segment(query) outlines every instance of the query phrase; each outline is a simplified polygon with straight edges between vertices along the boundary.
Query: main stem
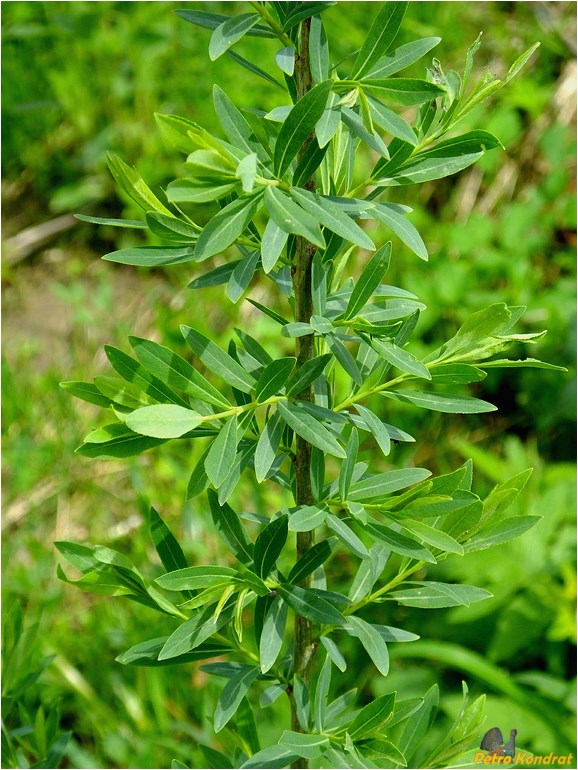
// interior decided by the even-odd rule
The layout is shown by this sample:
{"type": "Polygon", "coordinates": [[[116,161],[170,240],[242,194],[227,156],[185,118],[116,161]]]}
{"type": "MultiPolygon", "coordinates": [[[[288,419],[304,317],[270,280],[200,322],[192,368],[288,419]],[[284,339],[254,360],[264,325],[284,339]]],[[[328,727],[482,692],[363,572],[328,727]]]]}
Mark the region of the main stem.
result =
{"type": "MultiPolygon", "coordinates": [[[[295,307],[294,317],[296,322],[308,322],[313,312],[312,297],[311,266],[316,247],[302,237],[297,237],[292,273],[295,307]]],[[[295,620],[293,666],[295,674],[299,675],[308,687],[310,683],[310,666],[316,647],[313,638],[313,622],[296,614],[295,620]]],[[[296,436],[296,453],[294,463],[296,490],[295,501],[297,505],[309,505],[313,503],[313,496],[311,486],[311,445],[300,437],[296,436]]],[[[311,19],[307,18],[302,22],[301,29],[300,51],[296,53],[294,74],[296,83],[298,100],[313,88],[309,59],[309,39],[311,19]]],[[[308,335],[296,338],[296,355],[298,368],[315,356],[314,335],[308,335]]],[[[297,559],[301,558],[314,544],[314,531],[297,533],[296,538],[297,559]]],[[[294,698],[291,697],[292,729],[296,731],[302,730],[297,717],[294,698]]],[[[298,395],[300,400],[313,402],[313,388],[310,386],[298,395]]],[[[311,134],[305,141],[298,156],[303,156],[308,144],[315,138],[311,134]]],[[[304,759],[295,763],[293,767],[306,768],[308,762],[304,759]]],[[[314,180],[310,179],[303,187],[310,190],[314,188],[314,180]]],[[[311,584],[309,578],[303,585],[311,584]]]]}

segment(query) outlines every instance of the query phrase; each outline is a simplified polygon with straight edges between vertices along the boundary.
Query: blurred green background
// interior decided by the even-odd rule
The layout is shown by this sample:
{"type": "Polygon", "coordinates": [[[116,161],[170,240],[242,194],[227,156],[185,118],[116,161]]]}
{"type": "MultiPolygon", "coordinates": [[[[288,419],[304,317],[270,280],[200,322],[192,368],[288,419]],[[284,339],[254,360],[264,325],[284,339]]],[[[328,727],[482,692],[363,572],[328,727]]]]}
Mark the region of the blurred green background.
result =
{"type": "MultiPolygon", "coordinates": [[[[188,6],[228,14],[246,11],[245,3],[11,2],[2,6],[3,320],[3,508],[4,719],[9,730],[37,722],[25,741],[30,761],[42,759],[47,734],[71,730],[62,767],[167,767],[172,756],[194,767],[204,766],[196,744],[213,742],[208,720],[220,688],[194,667],[131,670],[114,662],[115,656],[139,641],[170,632],[174,624],[135,604],[83,594],[57,581],[54,540],[107,544],[126,553],[150,576],[162,572],[145,537],[143,511],[153,503],[177,533],[189,558],[201,564],[221,557],[201,499],[183,503],[188,476],[203,447],[172,443],[133,462],[91,460],[73,455],[84,434],[106,417],[93,406],[72,400],[57,386],[60,380],[88,379],[108,371],[101,345],[108,342],[125,349],[129,332],[180,349],[179,323],[189,324],[226,345],[231,327],[250,328],[272,353],[285,354],[274,325],[246,303],[230,305],[221,286],[195,295],[184,287],[194,275],[192,266],[147,271],[99,261],[103,253],[141,242],[138,233],[80,223],[71,214],[135,217],[132,204],[118,193],[106,167],[106,151],[118,152],[157,191],[178,174],[182,159],[161,141],[152,113],[177,113],[217,132],[211,99],[212,84],[217,82],[240,107],[269,108],[288,102],[282,91],[238,68],[226,56],[211,64],[206,53],[210,33],[180,21],[171,11],[188,6]],[[24,628],[37,624],[12,652],[11,636],[18,633],[17,603],[23,608],[24,628]]],[[[453,556],[428,573],[435,579],[460,580],[491,590],[495,599],[457,610],[388,609],[387,620],[439,643],[394,646],[392,675],[383,680],[363,657],[343,675],[342,687],[360,686],[364,700],[397,688],[404,697],[422,694],[437,679],[442,689],[442,711],[449,719],[459,707],[462,678],[474,693],[488,692],[488,726],[516,727],[523,747],[541,753],[575,751],[575,502],[575,147],[576,121],[575,2],[413,2],[397,43],[432,34],[444,38],[434,52],[444,68],[462,70],[466,49],[484,31],[474,71],[504,74],[513,60],[538,39],[542,45],[523,73],[466,124],[494,132],[506,146],[458,176],[409,190],[396,190],[391,200],[409,203],[431,255],[425,266],[398,243],[388,281],[415,292],[427,304],[412,351],[419,355],[449,337],[468,314],[496,301],[529,306],[520,331],[550,330],[532,355],[568,367],[569,373],[508,369],[491,373],[475,393],[498,404],[499,413],[469,417],[442,415],[401,407],[390,419],[418,438],[391,460],[446,472],[472,457],[478,494],[531,465],[535,473],[516,504],[526,513],[543,515],[542,523],[511,544],[462,559],[453,556]],[[508,672],[507,687],[493,666],[508,672]]],[[[358,48],[377,10],[376,4],[341,2],[324,14],[334,62],[358,48]]],[[[242,508],[269,512],[282,504],[275,489],[247,484],[232,503],[242,508]]],[[[275,42],[251,38],[238,47],[239,52],[271,72],[275,42]]],[[[260,711],[262,739],[277,735],[281,726],[271,711],[260,711]]],[[[267,285],[254,285],[249,295],[261,301],[272,292],[267,285]]],[[[423,77],[426,59],[407,73],[423,77]]],[[[355,566],[343,559],[344,582],[355,566]]],[[[436,728],[439,738],[448,725],[441,719],[436,728]]]]}

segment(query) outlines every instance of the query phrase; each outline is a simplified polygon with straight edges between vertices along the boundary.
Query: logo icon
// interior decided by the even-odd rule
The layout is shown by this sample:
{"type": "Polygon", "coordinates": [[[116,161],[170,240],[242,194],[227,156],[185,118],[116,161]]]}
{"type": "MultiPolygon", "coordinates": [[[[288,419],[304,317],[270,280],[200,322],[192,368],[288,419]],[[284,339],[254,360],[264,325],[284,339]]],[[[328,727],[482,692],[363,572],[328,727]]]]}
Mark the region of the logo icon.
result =
{"type": "Polygon", "coordinates": [[[517,733],[516,729],[510,730],[510,738],[507,744],[504,745],[503,737],[501,731],[498,727],[492,727],[483,737],[481,743],[480,748],[488,752],[487,756],[501,756],[514,757],[515,751],[515,740],[517,733]]]}

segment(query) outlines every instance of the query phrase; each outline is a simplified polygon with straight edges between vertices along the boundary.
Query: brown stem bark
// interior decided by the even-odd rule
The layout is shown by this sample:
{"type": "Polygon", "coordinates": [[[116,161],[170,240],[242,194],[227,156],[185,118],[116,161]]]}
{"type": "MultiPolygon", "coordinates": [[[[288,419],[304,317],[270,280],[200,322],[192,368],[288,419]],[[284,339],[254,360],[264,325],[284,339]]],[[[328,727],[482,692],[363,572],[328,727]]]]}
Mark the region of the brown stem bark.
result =
{"type": "MultiPolygon", "coordinates": [[[[292,275],[295,303],[294,321],[308,322],[313,312],[311,276],[311,266],[316,247],[301,237],[297,237],[292,275]]],[[[313,625],[311,620],[295,615],[293,665],[294,673],[299,675],[308,687],[310,683],[310,666],[316,647],[313,638],[313,625]]],[[[300,437],[296,436],[296,453],[294,464],[296,487],[296,505],[310,505],[313,501],[310,472],[311,464],[311,445],[300,437]]],[[[295,76],[298,99],[303,96],[313,87],[309,59],[309,38],[311,19],[307,17],[301,25],[300,49],[295,58],[295,76]]],[[[296,355],[298,368],[315,356],[314,335],[296,338],[296,355]]],[[[298,560],[314,545],[314,531],[298,533],[296,537],[296,555],[298,560]]],[[[294,698],[291,696],[292,730],[302,731],[297,716],[294,698]]],[[[311,386],[299,394],[299,400],[313,402],[313,390],[311,386]]],[[[309,763],[303,758],[294,764],[294,768],[307,768],[309,763]]],[[[310,135],[304,142],[299,155],[304,153],[314,135],[310,135]]],[[[310,179],[304,186],[308,189],[314,189],[314,180],[310,179]]],[[[306,580],[302,585],[308,586],[311,580],[306,580]]]]}

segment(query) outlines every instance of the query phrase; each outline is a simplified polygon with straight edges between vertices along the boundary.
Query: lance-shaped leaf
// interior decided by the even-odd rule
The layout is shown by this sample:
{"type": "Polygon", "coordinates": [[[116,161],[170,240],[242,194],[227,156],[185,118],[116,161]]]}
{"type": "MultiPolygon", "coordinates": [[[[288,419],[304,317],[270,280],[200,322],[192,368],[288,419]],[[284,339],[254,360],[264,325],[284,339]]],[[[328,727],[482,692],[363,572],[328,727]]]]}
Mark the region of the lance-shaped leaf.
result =
{"type": "Polygon", "coordinates": [[[284,427],[283,421],[278,413],[274,413],[268,420],[261,434],[257,443],[254,459],[254,467],[257,480],[260,484],[266,478],[274,462],[277,451],[284,427]]]}
{"type": "Polygon", "coordinates": [[[196,566],[181,568],[168,572],[155,580],[163,588],[173,591],[195,590],[201,588],[205,588],[214,584],[225,582],[230,582],[240,574],[232,568],[217,566],[196,566]]]}
{"type": "Polygon", "coordinates": [[[168,660],[158,660],[158,656],[168,637],[160,637],[137,644],[130,648],[115,659],[118,664],[149,667],[157,667],[192,662],[229,654],[231,650],[230,646],[225,643],[214,643],[208,642],[200,645],[197,649],[168,660]]]}
{"type": "Polygon", "coordinates": [[[228,18],[215,29],[211,37],[209,45],[209,56],[211,60],[215,60],[220,56],[239,40],[243,38],[257,23],[260,19],[260,14],[248,14],[242,14],[228,18]]]}
{"type": "Polygon", "coordinates": [[[347,348],[338,335],[329,333],[325,335],[325,340],[335,357],[343,368],[357,385],[361,385],[363,381],[359,369],[355,360],[347,348]]]}
{"type": "Polygon", "coordinates": [[[289,530],[293,532],[299,532],[310,531],[323,524],[328,514],[328,510],[313,506],[299,506],[291,515],[289,521],[289,530]]]}
{"type": "Polygon", "coordinates": [[[332,87],[332,80],[327,80],[317,85],[306,94],[296,103],[281,129],[276,142],[274,154],[274,166],[276,175],[282,176],[302,146],[305,139],[313,130],[315,125],[322,115],[332,87]]]}
{"type": "Polygon", "coordinates": [[[364,94],[373,122],[392,135],[401,139],[415,146],[418,142],[417,137],[410,125],[393,111],[370,96],[364,94]]]}
{"type": "Polygon", "coordinates": [[[369,210],[367,216],[374,218],[383,223],[390,229],[419,257],[427,262],[428,256],[427,249],[421,237],[413,224],[406,219],[399,211],[398,207],[394,204],[376,204],[373,208],[369,210]]]}
{"type": "Polygon", "coordinates": [[[394,492],[422,481],[432,475],[429,470],[421,468],[409,468],[389,471],[371,476],[359,481],[352,485],[349,492],[348,499],[353,501],[362,500],[367,500],[388,495],[394,492]]]}
{"type": "Polygon", "coordinates": [[[219,533],[226,544],[231,548],[238,559],[245,564],[252,562],[253,558],[253,544],[249,539],[238,516],[232,508],[227,504],[219,505],[217,493],[213,490],[209,489],[207,493],[213,521],[219,533]]]}
{"type": "Polygon", "coordinates": [[[404,392],[391,390],[386,392],[384,391],[380,394],[397,401],[411,403],[417,406],[434,411],[446,413],[471,414],[483,413],[496,411],[497,407],[488,402],[473,397],[448,395],[437,393],[432,393],[413,391],[408,391],[404,392]]]}
{"type": "Polygon", "coordinates": [[[339,493],[340,499],[344,501],[348,499],[349,488],[352,480],[359,447],[359,438],[357,430],[353,427],[346,446],[346,456],[342,464],[338,484],[339,493]]]}
{"type": "Polygon", "coordinates": [[[259,655],[261,672],[266,673],[274,666],[282,647],[287,618],[288,606],[280,597],[276,597],[270,607],[265,618],[259,644],[259,655]]]}
{"type": "Polygon", "coordinates": [[[249,196],[244,196],[233,201],[218,212],[205,226],[199,236],[195,250],[195,260],[201,261],[222,251],[232,244],[244,231],[262,204],[262,195],[260,194],[249,196]]]}
{"type": "Polygon", "coordinates": [[[284,747],[301,757],[311,759],[318,757],[322,752],[322,748],[329,745],[329,737],[317,734],[309,734],[285,730],[279,742],[284,747]]]}
{"type": "Polygon", "coordinates": [[[356,404],[356,408],[366,428],[372,433],[380,448],[385,456],[389,454],[391,447],[391,442],[389,433],[385,425],[374,412],[359,404],[356,404]]]}
{"type": "Polygon", "coordinates": [[[119,423],[113,423],[92,432],[84,439],[84,443],[75,450],[80,456],[93,457],[128,457],[140,454],[165,442],[165,440],[143,436],[135,433],[126,426],[119,423]]]}
{"type": "Polygon", "coordinates": [[[302,408],[291,403],[281,401],[277,404],[279,413],[285,422],[303,439],[325,452],[337,457],[345,457],[345,452],[343,448],[329,431],[316,419],[302,408]]]}
{"type": "MultiPolygon", "coordinates": [[[[220,14],[194,10],[177,10],[173,12],[181,18],[190,23],[200,27],[214,30],[225,22],[238,18],[220,14]]],[[[276,37],[272,30],[263,25],[256,25],[247,32],[249,36],[272,38],[276,37]]]]}
{"type": "Polygon", "coordinates": [[[232,144],[248,153],[256,153],[260,160],[267,162],[269,157],[266,148],[259,143],[251,127],[242,114],[235,106],[223,90],[214,84],[213,91],[213,100],[216,113],[224,133],[232,144]]]}
{"type": "Polygon", "coordinates": [[[188,562],[178,542],[166,524],[155,509],[152,506],[149,510],[148,521],[148,525],[151,539],[164,567],[169,571],[183,569],[188,567],[188,562]]]}
{"type": "Polygon", "coordinates": [[[345,620],[342,614],[331,604],[312,590],[289,584],[283,584],[276,589],[290,607],[296,614],[309,619],[318,624],[326,624],[336,626],[340,626],[344,624],[345,620]]]}
{"type": "Polygon", "coordinates": [[[385,78],[407,67],[416,61],[441,42],[441,38],[437,37],[429,37],[413,41],[398,48],[382,57],[372,68],[367,74],[367,78],[385,78]]]}
{"type": "Polygon", "coordinates": [[[215,343],[193,328],[183,325],[180,330],[188,344],[206,367],[221,377],[232,386],[243,392],[248,393],[252,391],[255,385],[255,378],[243,369],[238,362],[218,347],[215,343]]]}
{"type": "Polygon", "coordinates": [[[287,396],[297,396],[301,393],[320,376],[331,358],[331,354],[325,354],[308,360],[297,370],[289,377],[286,383],[286,390],[287,396]]]}
{"type": "Polygon", "coordinates": [[[139,220],[133,220],[105,217],[99,217],[80,214],[73,214],[74,218],[84,222],[110,226],[122,227],[130,229],[146,229],[147,224],[139,220]]]}
{"type": "Polygon", "coordinates": [[[59,387],[68,392],[77,398],[104,408],[110,407],[111,403],[111,399],[103,394],[94,384],[80,381],[59,382],[59,387]]]}
{"type": "Polygon", "coordinates": [[[288,529],[288,516],[285,514],[270,522],[259,535],[255,543],[254,550],[254,564],[256,573],[263,579],[267,577],[273,568],[284,546],[287,539],[288,529]]]}
{"type": "Polygon", "coordinates": [[[288,196],[276,187],[270,186],[265,189],[264,202],[269,214],[274,222],[285,232],[301,236],[313,243],[323,248],[325,243],[317,220],[288,196]]]}
{"type": "Polygon", "coordinates": [[[283,31],[287,32],[299,23],[303,19],[320,13],[331,6],[335,5],[335,0],[326,1],[304,2],[299,2],[290,7],[283,23],[283,31]]]}
{"type": "Polygon", "coordinates": [[[431,546],[447,553],[456,553],[460,555],[464,555],[464,547],[452,537],[445,532],[435,528],[422,522],[404,518],[403,523],[405,528],[431,546]]]}
{"type": "Polygon", "coordinates": [[[218,489],[227,477],[235,461],[237,445],[239,440],[238,431],[238,423],[237,416],[235,414],[226,421],[212,445],[205,460],[205,468],[208,478],[215,487],[218,489]]]}
{"type": "Polygon", "coordinates": [[[323,225],[347,240],[365,249],[375,250],[375,245],[369,236],[337,205],[327,198],[310,191],[293,186],[290,191],[291,196],[308,212],[323,225]]]}
{"type": "Polygon", "coordinates": [[[137,409],[126,416],[126,425],[137,434],[164,439],[180,437],[193,429],[205,419],[202,415],[190,409],[173,404],[158,404],[137,409]]]}
{"type": "Polygon", "coordinates": [[[464,549],[467,553],[482,550],[507,542],[519,536],[538,523],[542,517],[534,515],[519,516],[511,517],[485,527],[464,543],[464,549]]]}
{"type": "Polygon", "coordinates": [[[109,152],[107,157],[109,168],[113,176],[121,188],[142,208],[146,211],[154,210],[169,216],[173,214],[160,202],[134,168],[129,167],[121,158],[109,152]]]}
{"type": "Polygon", "coordinates": [[[295,365],[296,361],[296,357],[285,357],[270,362],[262,372],[255,386],[255,395],[258,402],[261,403],[277,393],[285,386],[289,376],[295,365]]]}
{"type": "Polygon", "coordinates": [[[388,693],[368,703],[360,712],[359,712],[351,723],[348,729],[349,734],[353,740],[358,740],[375,734],[381,731],[384,726],[393,718],[395,705],[396,693],[388,693]]]}
{"type": "Polygon", "coordinates": [[[369,557],[369,553],[364,544],[348,525],[340,519],[332,514],[328,514],[326,521],[327,525],[346,546],[350,550],[362,559],[369,557]]]}
{"type": "Polygon", "coordinates": [[[236,175],[241,181],[243,191],[247,193],[252,192],[254,186],[257,173],[257,157],[256,153],[250,153],[243,158],[239,163],[236,170],[236,175]]]}
{"type": "Polygon", "coordinates": [[[366,342],[372,346],[379,356],[397,368],[416,377],[432,380],[432,376],[427,367],[421,362],[403,348],[398,346],[386,339],[366,339],[366,342]]]}
{"type": "Polygon", "coordinates": [[[120,250],[105,254],[102,258],[104,260],[129,265],[147,267],[168,266],[192,261],[196,259],[195,255],[195,251],[193,247],[148,247],[133,247],[120,250]]]}
{"type": "Polygon", "coordinates": [[[278,67],[287,75],[292,76],[294,71],[295,63],[295,50],[293,46],[288,46],[279,50],[275,55],[275,60],[278,67]]]}
{"type": "Polygon", "coordinates": [[[257,268],[260,255],[258,250],[247,252],[241,261],[235,267],[231,274],[227,288],[227,295],[232,302],[237,302],[241,297],[249,285],[257,268]]]}
{"type": "Polygon", "coordinates": [[[359,278],[354,286],[345,311],[341,317],[342,320],[348,320],[354,318],[365,305],[380,284],[389,266],[392,244],[388,242],[376,252],[365,266],[359,278]]]}
{"type": "Polygon", "coordinates": [[[336,541],[334,538],[317,543],[310,548],[305,553],[296,563],[291,570],[287,579],[289,583],[298,584],[325,562],[331,554],[336,541]]]}
{"type": "Polygon", "coordinates": [[[242,770],[269,770],[272,768],[287,768],[301,757],[290,749],[280,745],[272,745],[260,750],[248,759],[240,766],[242,770]]]}
{"type": "Polygon", "coordinates": [[[234,715],[239,707],[242,700],[253,682],[260,673],[258,668],[255,667],[248,670],[242,670],[230,679],[225,686],[219,698],[215,709],[214,720],[214,731],[219,733],[234,715]]]}
{"type": "Polygon", "coordinates": [[[329,51],[327,39],[321,17],[316,15],[312,17],[309,40],[309,56],[311,72],[314,83],[320,83],[326,80],[329,76],[329,51]]]}
{"type": "Polygon", "coordinates": [[[407,2],[389,2],[384,4],[375,19],[359,52],[352,69],[351,79],[359,79],[366,75],[384,55],[390,47],[396,37],[407,7],[407,2]]]}
{"type": "Polygon", "coordinates": [[[336,667],[343,672],[347,669],[347,663],[338,646],[332,639],[326,636],[321,636],[320,641],[326,651],[328,656],[336,667]]]}
{"type": "Polygon", "coordinates": [[[435,564],[437,560],[430,551],[415,540],[399,533],[390,527],[382,525],[374,520],[367,522],[364,527],[368,533],[381,542],[388,546],[391,551],[411,558],[435,564]]]}
{"type": "Polygon", "coordinates": [[[439,179],[459,172],[470,166],[482,157],[483,153],[479,152],[470,154],[447,158],[427,157],[421,160],[418,155],[414,161],[392,171],[390,175],[377,179],[374,183],[380,186],[392,186],[412,184],[420,184],[424,182],[439,179]]]}
{"type": "Polygon", "coordinates": [[[261,246],[261,258],[264,272],[268,275],[275,266],[280,256],[287,241],[289,233],[283,229],[271,218],[267,223],[263,234],[261,246]]]}
{"type": "MultiPolygon", "coordinates": [[[[344,630],[351,636],[357,637],[361,642],[371,659],[383,676],[387,676],[389,669],[389,656],[386,643],[383,638],[373,626],[360,618],[351,615],[347,618],[344,630]]],[[[393,712],[393,702],[391,708],[393,712]]]]}
{"type": "Polygon", "coordinates": [[[409,581],[406,587],[389,592],[388,596],[392,597],[401,605],[427,609],[457,606],[470,606],[472,603],[493,597],[491,593],[483,589],[468,585],[450,584],[431,581],[424,582],[416,581],[409,581]],[[409,587],[414,585],[419,587],[409,587]]]}
{"type": "Polygon", "coordinates": [[[129,337],[129,341],[139,361],[149,372],[168,385],[202,401],[224,408],[230,407],[229,403],[215,387],[211,384],[184,359],[171,350],[152,341],[136,337],[129,337]]]}
{"type": "Polygon", "coordinates": [[[424,103],[446,94],[446,90],[435,84],[425,80],[406,78],[384,78],[376,79],[364,78],[359,85],[365,90],[378,97],[408,106],[416,105],[424,103]]]}

